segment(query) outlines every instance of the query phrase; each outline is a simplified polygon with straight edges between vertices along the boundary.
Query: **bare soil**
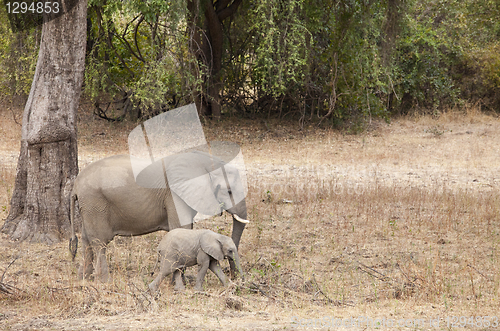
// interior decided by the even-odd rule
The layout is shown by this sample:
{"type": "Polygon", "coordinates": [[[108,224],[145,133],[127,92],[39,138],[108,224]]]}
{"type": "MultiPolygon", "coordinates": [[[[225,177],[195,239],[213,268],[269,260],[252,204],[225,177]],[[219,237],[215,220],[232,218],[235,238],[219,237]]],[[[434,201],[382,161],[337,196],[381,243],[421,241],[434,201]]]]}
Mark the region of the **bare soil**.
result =
{"type": "MultiPolygon", "coordinates": [[[[208,275],[204,292],[195,292],[191,284],[184,293],[175,293],[168,281],[162,284],[160,297],[152,298],[144,292],[153,276],[157,245],[163,233],[131,238],[115,238],[107,253],[113,279],[110,284],[77,280],[77,262],[73,265],[67,251],[67,241],[51,246],[12,241],[0,233],[0,282],[10,287],[11,294],[0,293],[0,330],[229,330],[327,329],[330,318],[342,319],[365,317],[407,322],[393,329],[439,330],[452,328],[453,316],[466,316],[468,324],[458,320],[455,326],[473,329],[492,329],[493,325],[479,324],[477,317],[500,316],[500,121],[496,116],[483,114],[472,108],[461,112],[449,112],[436,117],[397,118],[389,124],[378,120],[370,123],[364,132],[357,135],[311,126],[299,130],[296,124],[276,120],[258,121],[227,119],[220,123],[204,123],[207,140],[233,141],[241,145],[247,170],[249,217],[251,222],[243,236],[240,251],[245,276],[224,289],[213,275],[208,275]],[[438,318],[441,324],[430,325],[430,320],[438,318]]],[[[106,156],[127,153],[127,136],[136,123],[110,123],[96,119],[87,111],[81,111],[79,126],[79,168],[106,156]]],[[[13,187],[20,137],[20,110],[5,108],[0,111],[0,227],[7,216],[13,187]]],[[[199,222],[195,226],[229,234],[231,227],[228,214],[199,222]]],[[[366,321],[349,329],[373,329],[366,321]]],[[[194,275],[195,270],[188,270],[188,277],[194,275]]]]}

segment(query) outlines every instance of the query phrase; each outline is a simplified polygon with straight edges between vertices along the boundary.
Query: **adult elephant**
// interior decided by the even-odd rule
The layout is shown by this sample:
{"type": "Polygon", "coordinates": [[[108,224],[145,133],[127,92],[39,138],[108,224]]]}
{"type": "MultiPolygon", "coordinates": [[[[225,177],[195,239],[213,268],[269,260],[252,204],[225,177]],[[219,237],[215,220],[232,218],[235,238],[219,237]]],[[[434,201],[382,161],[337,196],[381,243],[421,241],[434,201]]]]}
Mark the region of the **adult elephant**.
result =
{"type": "MultiPolygon", "coordinates": [[[[95,276],[105,282],[110,278],[105,256],[106,246],[116,235],[126,236],[141,235],[160,230],[168,231],[179,227],[192,228],[193,219],[197,212],[212,215],[226,210],[233,215],[233,224],[232,239],[238,248],[242,233],[248,220],[243,184],[237,168],[207,153],[196,151],[162,158],[145,169],[135,178],[132,169],[131,157],[127,155],[112,156],[93,163],[82,170],[75,180],[71,200],[71,218],[72,236],[70,240],[70,251],[75,258],[78,240],[74,228],[75,201],[78,201],[79,211],[82,218],[82,235],[84,261],[79,273],[88,278],[95,272],[95,276]],[[96,268],[92,265],[96,255],[96,268]]],[[[235,265],[230,264],[232,273],[236,272],[235,265]]]]}

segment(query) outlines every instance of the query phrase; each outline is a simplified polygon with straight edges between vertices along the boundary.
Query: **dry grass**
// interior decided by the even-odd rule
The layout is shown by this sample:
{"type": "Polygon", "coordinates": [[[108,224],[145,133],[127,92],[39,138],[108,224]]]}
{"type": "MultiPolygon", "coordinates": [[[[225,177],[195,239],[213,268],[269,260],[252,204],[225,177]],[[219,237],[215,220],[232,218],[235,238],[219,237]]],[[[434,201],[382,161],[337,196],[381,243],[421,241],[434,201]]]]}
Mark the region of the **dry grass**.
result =
{"type": "MultiPolygon", "coordinates": [[[[393,124],[375,123],[369,131],[357,136],[311,127],[300,131],[278,122],[248,122],[232,119],[219,126],[206,126],[207,140],[232,140],[243,147],[250,185],[248,199],[250,224],[243,236],[240,250],[246,279],[223,289],[213,274],[207,275],[206,292],[196,293],[190,285],[185,293],[176,293],[165,281],[161,287],[161,297],[154,299],[145,294],[156,259],[155,249],[163,234],[156,233],[140,237],[115,239],[107,252],[113,280],[110,284],[78,280],[65,243],[52,246],[12,242],[0,234],[0,273],[6,270],[3,282],[11,286],[13,294],[0,294],[0,328],[8,330],[111,329],[155,330],[202,329],[292,329],[291,317],[311,319],[333,316],[337,318],[354,317],[424,319],[441,317],[441,328],[445,326],[444,318],[448,316],[475,316],[500,315],[500,197],[498,189],[500,157],[500,121],[469,109],[465,114],[447,113],[438,118],[425,117],[396,119],[393,124]]],[[[108,155],[126,152],[126,136],[133,125],[96,122],[79,126],[81,164],[108,155]]],[[[3,164],[0,168],[0,206],[6,206],[12,188],[14,172],[10,166],[3,164]]],[[[230,216],[224,215],[196,224],[226,234],[231,233],[230,216]]],[[[7,216],[0,209],[1,220],[7,216]]],[[[187,276],[194,276],[192,267],[187,276]]]]}

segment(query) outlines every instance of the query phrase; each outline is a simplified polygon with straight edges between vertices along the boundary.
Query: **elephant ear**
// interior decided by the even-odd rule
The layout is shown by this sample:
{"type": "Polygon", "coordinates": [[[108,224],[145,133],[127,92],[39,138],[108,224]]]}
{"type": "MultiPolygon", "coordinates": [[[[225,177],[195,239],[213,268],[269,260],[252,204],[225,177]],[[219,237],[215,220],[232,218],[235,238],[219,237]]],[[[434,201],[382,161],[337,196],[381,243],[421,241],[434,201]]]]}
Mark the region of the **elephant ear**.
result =
{"type": "Polygon", "coordinates": [[[211,169],[214,169],[214,159],[208,154],[201,152],[191,152],[178,155],[170,161],[166,169],[168,183],[171,190],[193,209],[205,215],[215,215],[221,212],[221,208],[219,203],[215,196],[210,173],[211,169]]]}
{"type": "Polygon", "coordinates": [[[224,259],[224,255],[222,249],[222,244],[219,239],[219,235],[209,230],[208,230],[200,237],[200,243],[202,250],[213,258],[220,261],[224,259]]]}

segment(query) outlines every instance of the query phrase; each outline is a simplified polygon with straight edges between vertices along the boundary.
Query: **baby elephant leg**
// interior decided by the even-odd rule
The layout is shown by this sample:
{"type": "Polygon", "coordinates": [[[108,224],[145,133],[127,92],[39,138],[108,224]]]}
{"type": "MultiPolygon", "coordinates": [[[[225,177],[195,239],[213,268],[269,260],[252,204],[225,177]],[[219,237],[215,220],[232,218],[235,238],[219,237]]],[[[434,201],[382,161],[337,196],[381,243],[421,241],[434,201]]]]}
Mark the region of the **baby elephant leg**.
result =
{"type": "Polygon", "coordinates": [[[155,293],[158,289],[159,286],[161,282],[164,278],[172,273],[177,269],[175,265],[174,266],[175,262],[171,263],[168,259],[166,259],[162,261],[160,271],[157,277],[149,284],[149,288],[152,293],[155,293]]]}
{"type": "Polygon", "coordinates": [[[174,290],[177,291],[183,291],[185,288],[183,280],[183,273],[180,269],[176,269],[173,274],[173,279],[175,283],[174,290]]]}
{"type": "Polygon", "coordinates": [[[161,273],[159,273],[157,277],[150,283],[148,287],[149,287],[151,293],[155,293],[158,289],[159,286],[161,282],[165,276],[161,273]]]}
{"type": "MultiPolygon", "coordinates": [[[[183,283],[183,284],[187,284],[187,280],[185,276],[186,267],[183,267],[179,269],[183,283]]],[[[177,276],[175,272],[174,272],[171,280],[171,284],[175,284],[176,282],[176,278],[177,276]]]]}
{"type": "Polygon", "coordinates": [[[197,257],[198,271],[196,282],[195,290],[198,291],[203,291],[203,285],[204,279],[210,265],[210,263],[211,257],[207,254],[201,250],[200,250],[197,257]]]}
{"type": "Polygon", "coordinates": [[[218,261],[214,259],[213,258],[210,262],[210,266],[209,267],[212,272],[216,275],[224,286],[228,285],[227,284],[227,279],[225,275],[220,266],[218,261]]]}

